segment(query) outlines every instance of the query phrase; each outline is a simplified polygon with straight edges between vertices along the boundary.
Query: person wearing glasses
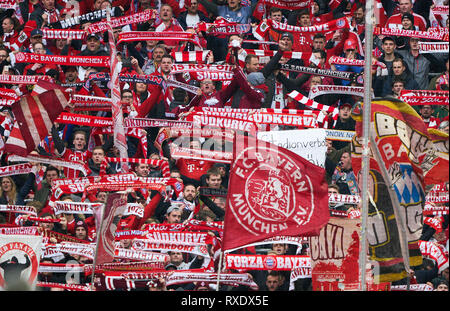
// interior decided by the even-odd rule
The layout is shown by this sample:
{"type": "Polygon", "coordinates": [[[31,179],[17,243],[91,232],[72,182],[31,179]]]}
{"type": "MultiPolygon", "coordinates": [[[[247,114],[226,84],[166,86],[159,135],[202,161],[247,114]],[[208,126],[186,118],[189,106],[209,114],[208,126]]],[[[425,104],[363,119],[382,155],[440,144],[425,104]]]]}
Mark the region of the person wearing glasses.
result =
{"type": "MultiPolygon", "coordinates": [[[[59,71],[56,64],[45,64],[37,62],[38,63],[31,63],[25,67],[24,71],[24,75],[44,75],[50,70],[56,70],[58,73],[59,71]]],[[[32,47],[35,54],[47,54],[47,51],[44,45],[40,42],[35,42],[32,47]]]]}

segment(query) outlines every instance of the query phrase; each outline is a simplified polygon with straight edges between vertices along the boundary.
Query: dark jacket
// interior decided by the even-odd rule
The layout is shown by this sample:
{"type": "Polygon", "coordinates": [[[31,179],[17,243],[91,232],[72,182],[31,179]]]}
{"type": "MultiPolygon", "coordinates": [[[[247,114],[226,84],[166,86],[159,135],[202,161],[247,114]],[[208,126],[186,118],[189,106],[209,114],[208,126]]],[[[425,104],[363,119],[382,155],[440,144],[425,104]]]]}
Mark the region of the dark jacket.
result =
{"type": "MultiPolygon", "coordinates": [[[[34,9],[32,13],[31,14],[30,13],[29,20],[33,20],[36,21],[37,25],[37,28],[42,28],[42,25],[44,21],[42,17],[42,16],[44,13],[44,9],[40,3],[40,2],[34,6],[34,9]]],[[[60,12],[64,7],[57,2],[56,0],[55,3],[55,9],[59,11],[60,12]]],[[[27,14],[28,12],[28,2],[27,4],[27,14]]]]}
{"type": "MultiPolygon", "coordinates": [[[[233,69],[234,77],[240,89],[236,93],[235,91],[234,97],[239,93],[243,93],[241,97],[239,98],[238,103],[238,108],[245,109],[260,109],[264,101],[265,93],[263,89],[255,87],[249,84],[245,75],[240,68],[233,69]]],[[[233,97],[233,103],[235,102],[233,97]]]]}
{"type": "MultiPolygon", "coordinates": [[[[94,163],[92,159],[89,159],[88,162],[89,169],[92,171],[90,175],[89,173],[89,176],[98,176],[100,172],[100,165],[94,163]]],[[[109,164],[106,168],[106,174],[115,174],[117,173],[115,169],[111,166],[109,164]]]]}
{"type": "MultiPolygon", "coordinates": [[[[265,66],[261,71],[266,79],[265,85],[267,86],[267,91],[262,108],[269,108],[272,106],[272,102],[275,95],[275,85],[277,78],[272,72],[277,69],[279,65],[279,62],[283,54],[283,51],[278,51],[265,66]]],[[[304,66],[303,60],[299,59],[290,59],[287,64],[300,66],[304,66]]],[[[297,73],[293,73],[288,77],[291,79],[296,79],[298,75],[297,73]]],[[[289,91],[283,86],[283,92],[285,96],[289,91]]]]}
{"type": "MultiPolygon", "coordinates": [[[[180,13],[177,19],[183,29],[187,29],[186,16],[187,18],[187,10],[181,13],[180,13]]],[[[200,11],[197,12],[200,20],[200,22],[210,23],[211,21],[205,14],[200,11]]]]}

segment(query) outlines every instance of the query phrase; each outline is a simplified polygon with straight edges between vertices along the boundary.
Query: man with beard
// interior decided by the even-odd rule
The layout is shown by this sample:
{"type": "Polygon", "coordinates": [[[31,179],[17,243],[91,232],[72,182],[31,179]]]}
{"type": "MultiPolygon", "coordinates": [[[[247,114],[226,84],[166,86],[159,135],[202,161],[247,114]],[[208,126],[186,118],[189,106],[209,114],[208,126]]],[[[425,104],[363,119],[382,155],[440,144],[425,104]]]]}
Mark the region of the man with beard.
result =
{"type": "Polygon", "coordinates": [[[436,128],[436,130],[439,126],[440,122],[439,118],[437,118],[433,116],[434,110],[432,105],[422,105],[420,108],[419,112],[425,123],[428,127],[429,128],[436,128]]]}
{"type": "Polygon", "coordinates": [[[184,211],[182,211],[187,213],[185,214],[190,214],[192,213],[197,214],[200,209],[199,203],[196,199],[197,195],[197,191],[195,185],[191,184],[186,184],[184,187],[183,191],[183,195],[182,202],[185,204],[184,211]]]}
{"type": "Polygon", "coordinates": [[[339,164],[336,167],[332,176],[332,182],[337,185],[338,185],[339,189],[339,193],[344,194],[358,195],[359,191],[358,186],[356,181],[356,177],[352,169],[351,154],[350,152],[344,152],[341,157],[339,164]]]}

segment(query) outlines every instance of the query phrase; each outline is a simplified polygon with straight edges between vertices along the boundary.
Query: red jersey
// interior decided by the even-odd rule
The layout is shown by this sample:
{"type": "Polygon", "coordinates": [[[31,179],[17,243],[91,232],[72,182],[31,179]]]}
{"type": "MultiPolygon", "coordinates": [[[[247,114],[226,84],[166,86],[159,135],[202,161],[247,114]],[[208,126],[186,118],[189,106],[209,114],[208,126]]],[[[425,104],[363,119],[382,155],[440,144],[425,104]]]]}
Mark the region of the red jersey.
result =
{"type": "MultiPolygon", "coordinates": [[[[386,28],[397,29],[403,29],[402,22],[401,24],[402,18],[402,14],[400,13],[398,14],[392,15],[387,21],[385,25],[386,28]]],[[[424,18],[420,15],[415,13],[413,13],[414,19],[414,26],[416,30],[425,31],[427,30],[426,26],[426,22],[424,18]]]]}
{"type": "MultiPolygon", "coordinates": [[[[71,161],[87,163],[88,159],[92,156],[91,152],[87,150],[83,152],[65,148],[61,156],[64,160],[69,161],[71,161]]],[[[65,177],[69,179],[71,178],[75,178],[80,176],[80,171],[78,170],[73,169],[65,167],[64,166],[63,170],[65,177]]]]}
{"type": "Polygon", "coordinates": [[[207,173],[207,172],[214,164],[213,162],[209,161],[190,159],[185,159],[181,158],[177,160],[176,165],[182,175],[196,180],[200,180],[201,176],[207,173]]]}

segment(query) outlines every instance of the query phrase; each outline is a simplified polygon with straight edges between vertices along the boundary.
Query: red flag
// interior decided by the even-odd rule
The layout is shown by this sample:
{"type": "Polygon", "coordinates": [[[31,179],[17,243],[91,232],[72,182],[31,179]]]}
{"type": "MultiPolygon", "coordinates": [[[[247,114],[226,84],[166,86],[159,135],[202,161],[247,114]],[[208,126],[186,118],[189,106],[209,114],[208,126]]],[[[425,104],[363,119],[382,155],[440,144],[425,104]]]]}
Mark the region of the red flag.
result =
{"type": "MultiPolygon", "coordinates": [[[[109,15],[108,14],[107,25],[108,40],[109,44],[111,57],[110,72],[112,85],[111,90],[111,105],[113,124],[113,130],[114,146],[118,149],[120,157],[124,158],[128,157],[127,144],[124,127],[123,114],[120,98],[121,98],[121,93],[119,81],[119,74],[122,67],[118,60],[116,45],[109,15]]],[[[121,168],[123,172],[128,172],[129,168],[127,163],[122,163],[121,168]]]]}
{"type": "Polygon", "coordinates": [[[115,250],[115,246],[114,242],[117,225],[126,209],[127,204],[126,195],[115,192],[108,195],[103,214],[99,227],[97,238],[96,265],[112,262],[114,258],[115,250]]]}
{"type": "Polygon", "coordinates": [[[448,182],[449,178],[449,137],[447,133],[432,128],[428,128],[428,135],[432,141],[435,150],[433,152],[429,152],[428,156],[428,160],[424,168],[424,180],[426,185],[434,184],[438,184],[444,182],[448,182]]]}
{"type": "Polygon", "coordinates": [[[235,140],[234,161],[231,169],[224,228],[223,250],[227,250],[241,247],[247,244],[260,241],[272,237],[282,235],[287,236],[314,235],[318,234],[320,228],[328,222],[329,217],[327,187],[324,169],[309,162],[298,155],[284,148],[249,137],[238,136],[235,140]]]}
{"type": "Polygon", "coordinates": [[[69,94],[62,91],[56,88],[36,96],[27,95],[18,102],[11,106],[15,118],[15,122],[9,138],[5,144],[5,152],[26,156],[48,135],[53,123],[68,104],[69,94]]]}

